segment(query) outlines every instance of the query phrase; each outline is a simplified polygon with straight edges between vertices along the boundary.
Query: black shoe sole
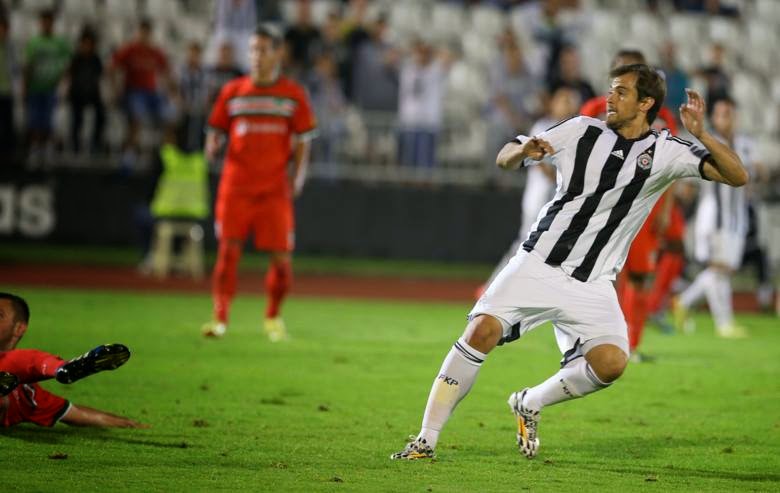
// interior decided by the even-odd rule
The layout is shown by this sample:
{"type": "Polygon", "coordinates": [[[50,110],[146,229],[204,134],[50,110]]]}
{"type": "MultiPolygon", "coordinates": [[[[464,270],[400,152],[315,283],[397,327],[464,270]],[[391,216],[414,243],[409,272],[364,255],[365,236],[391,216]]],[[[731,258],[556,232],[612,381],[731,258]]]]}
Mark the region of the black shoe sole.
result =
{"type": "Polygon", "coordinates": [[[97,347],[86,354],[64,364],[58,371],[56,378],[60,383],[69,384],[101,371],[113,370],[121,366],[129,359],[131,354],[128,348],[121,344],[108,344],[97,347]]]}
{"type": "Polygon", "coordinates": [[[5,396],[11,393],[18,385],[18,378],[14,375],[8,372],[0,371],[0,397],[5,396]]]}

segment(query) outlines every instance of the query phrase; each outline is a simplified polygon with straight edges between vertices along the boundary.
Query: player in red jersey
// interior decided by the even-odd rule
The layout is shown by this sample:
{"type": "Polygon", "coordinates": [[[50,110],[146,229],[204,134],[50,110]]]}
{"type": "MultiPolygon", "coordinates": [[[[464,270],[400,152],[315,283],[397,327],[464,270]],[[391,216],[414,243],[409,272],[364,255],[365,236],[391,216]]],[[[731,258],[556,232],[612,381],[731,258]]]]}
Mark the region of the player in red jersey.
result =
{"type": "Polygon", "coordinates": [[[121,343],[99,346],[79,357],[66,361],[52,354],[32,349],[15,349],[29,325],[29,306],[21,297],[7,293],[0,293],[0,427],[8,427],[24,422],[31,422],[41,426],[52,426],[59,421],[74,426],[124,427],[140,428],[147,426],[127,418],[84,406],[74,404],[43,389],[37,382],[54,378],[61,383],[69,384],[100,371],[115,369],[125,363],[131,354],[121,343]]]}
{"type": "Polygon", "coordinates": [[[250,75],[233,80],[223,87],[212,109],[206,143],[206,157],[213,161],[226,135],[227,150],[215,208],[215,228],[219,243],[217,261],[213,275],[214,320],[204,327],[204,335],[218,337],[224,335],[228,324],[230,305],[236,291],[238,265],[244,243],[249,233],[253,234],[255,248],[270,253],[270,264],[265,280],[268,302],[265,313],[264,330],[272,342],[286,338],[286,330],[280,316],[280,306],[291,285],[291,255],[294,245],[294,219],[292,197],[301,194],[306,175],[310,139],[316,131],[316,121],[305,91],[300,85],[279,74],[282,38],[279,32],[271,26],[261,25],[250,40],[250,75]],[[288,175],[288,164],[292,159],[292,171],[288,175]]]}
{"type": "MultiPolygon", "coordinates": [[[[656,271],[656,260],[661,242],[667,247],[665,258],[659,265],[656,281],[663,281],[658,290],[667,289],[666,293],[656,293],[655,297],[663,297],[671,287],[672,282],[681,272],[683,260],[682,239],[684,232],[684,218],[673,196],[673,188],[670,188],[656,204],[632,243],[621,275],[618,279],[617,290],[619,300],[627,323],[629,336],[629,349],[632,355],[632,360],[637,361],[643,359],[636,350],[640,343],[648,311],[648,301],[649,291],[646,285],[651,274],[656,271]]],[[[607,104],[606,97],[602,95],[586,101],[580,109],[582,115],[598,118],[607,113],[607,104]]],[[[646,63],[643,53],[636,50],[620,50],[613,59],[611,68],[636,63],[646,63]]],[[[662,128],[668,128],[674,136],[678,130],[673,112],[667,106],[662,106],[659,111],[656,122],[662,128]]]]}

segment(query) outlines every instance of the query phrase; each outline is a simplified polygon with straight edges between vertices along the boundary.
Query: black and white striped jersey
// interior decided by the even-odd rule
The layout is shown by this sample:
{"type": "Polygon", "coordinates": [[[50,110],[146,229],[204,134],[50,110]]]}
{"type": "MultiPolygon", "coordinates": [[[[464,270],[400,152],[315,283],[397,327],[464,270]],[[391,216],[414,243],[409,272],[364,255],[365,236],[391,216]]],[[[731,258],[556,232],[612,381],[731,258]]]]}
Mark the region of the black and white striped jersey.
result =
{"type": "MultiPolygon", "coordinates": [[[[703,165],[710,153],[705,149],[673,136],[665,129],[659,132],[652,130],[637,139],[626,139],[608,128],[602,120],[579,116],[559,123],[537,136],[549,142],[555,152],[549,160],[557,169],[557,188],[555,196],[541,210],[522,248],[542,257],[547,264],[560,267],[569,275],[583,282],[603,278],[614,279],[623,266],[630,244],[663,191],[677,178],[701,176],[703,165]]],[[[520,135],[515,139],[519,143],[525,143],[530,137],[520,135]]],[[[523,165],[534,165],[536,161],[526,159],[523,165]]]]}
{"type": "MultiPolygon", "coordinates": [[[[747,234],[748,225],[746,189],[742,187],[736,188],[725,184],[713,182],[704,183],[700,191],[697,212],[697,230],[702,232],[727,231],[742,236],[747,234]]],[[[755,160],[755,146],[752,140],[746,136],[737,134],[731,146],[740,158],[746,169],[750,171],[755,160]]],[[[720,141],[727,142],[724,138],[716,134],[715,135],[720,141]]]]}

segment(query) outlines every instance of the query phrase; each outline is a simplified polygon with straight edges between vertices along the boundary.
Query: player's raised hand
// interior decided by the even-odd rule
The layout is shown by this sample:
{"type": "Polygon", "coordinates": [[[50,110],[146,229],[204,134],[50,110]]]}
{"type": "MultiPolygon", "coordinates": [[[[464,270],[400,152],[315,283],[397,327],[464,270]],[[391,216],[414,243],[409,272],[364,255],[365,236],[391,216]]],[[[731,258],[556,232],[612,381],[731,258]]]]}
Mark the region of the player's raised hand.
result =
{"type": "Polygon", "coordinates": [[[694,137],[699,138],[704,130],[704,123],[705,105],[703,97],[692,89],[686,88],[686,93],[688,98],[687,103],[680,106],[680,116],[684,126],[694,137]]]}
{"type": "Polygon", "coordinates": [[[546,141],[535,137],[526,142],[523,148],[523,153],[529,158],[537,161],[542,159],[547,155],[555,154],[554,148],[546,141]]]}
{"type": "Polygon", "coordinates": [[[541,160],[544,156],[555,153],[551,145],[546,141],[536,138],[532,138],[520,146],[515,142],[509,143],[502,148],[497,157],[496,164],[503,169],[517,169],[525,158],[530,158],[534,160],[541,160]]]}

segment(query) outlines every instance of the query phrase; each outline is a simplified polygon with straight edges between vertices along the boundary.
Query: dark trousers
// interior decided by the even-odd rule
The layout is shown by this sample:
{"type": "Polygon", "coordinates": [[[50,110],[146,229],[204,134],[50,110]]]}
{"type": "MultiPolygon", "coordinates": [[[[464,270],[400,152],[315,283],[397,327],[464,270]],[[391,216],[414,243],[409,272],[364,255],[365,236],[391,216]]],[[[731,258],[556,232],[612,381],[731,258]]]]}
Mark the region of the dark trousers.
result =
{"type": "Polygon", "coordinates": [[[14,125],[13,100],[10,95],[0,95],[0,153],[5,156],[12,154],[14,152],[16,144],[16,138],[14,125]]]}
{"type": "Polygon", "coordinates": [[[80,149],[80,137],[82,126],[84,122],[84,111],[87,107],[92,106],[95,114],[91,143],[91,151],[98,150],[103,141],[103,133],[105,125],[105,110],[101,99],[89,100],[72,99],[71,104],[71,144],[74,151],[79,153],[80,149]]]}

